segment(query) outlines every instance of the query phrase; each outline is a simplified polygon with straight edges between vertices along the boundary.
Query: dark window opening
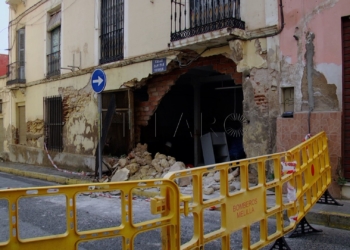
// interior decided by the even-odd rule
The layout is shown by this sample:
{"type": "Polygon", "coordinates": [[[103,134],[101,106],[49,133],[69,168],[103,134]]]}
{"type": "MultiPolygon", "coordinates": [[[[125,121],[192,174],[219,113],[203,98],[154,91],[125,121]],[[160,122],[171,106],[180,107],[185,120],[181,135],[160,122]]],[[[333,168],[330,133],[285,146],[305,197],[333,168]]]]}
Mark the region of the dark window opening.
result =
{"type": "Polygon", "coordinates": [[[60,153],[63,149],[63,140],[62,136],[63,128],[63,117],[62,100],[62,96],[55,96],[51,97],[44,97],[44,120],[45,138],[44,138],[46,146],[48,150],[59,151],[60,153]]]}

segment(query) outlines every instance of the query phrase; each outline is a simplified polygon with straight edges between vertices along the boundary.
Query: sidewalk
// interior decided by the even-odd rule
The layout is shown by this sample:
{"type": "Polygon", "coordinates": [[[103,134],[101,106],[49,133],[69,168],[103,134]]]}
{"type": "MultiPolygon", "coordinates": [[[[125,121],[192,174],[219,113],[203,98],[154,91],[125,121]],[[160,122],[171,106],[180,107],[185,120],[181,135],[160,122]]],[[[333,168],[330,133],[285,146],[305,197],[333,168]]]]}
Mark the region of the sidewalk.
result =
{"type": "MultiPolygon", "coordinates": [[[[16,163],[6,162],[2,162],[0,165],[0,172],[4,172],[9,173],[16,175],[39,179],[54,182],[65,185],[66,184],[75,184],[90,183],[93,181],[93,177],[86,176],[82,176],[74,174],[62,172],[57,170],[53,167],[45,167],[16,163]]],[[[345,205],[341,206],[331,205],[317,203],[313,207],[308,213],[306,217],[309,223],[314,224],[323,225],[329,227],[350,230],[350,200],[336,200],[340,203],[345,205]]]]}

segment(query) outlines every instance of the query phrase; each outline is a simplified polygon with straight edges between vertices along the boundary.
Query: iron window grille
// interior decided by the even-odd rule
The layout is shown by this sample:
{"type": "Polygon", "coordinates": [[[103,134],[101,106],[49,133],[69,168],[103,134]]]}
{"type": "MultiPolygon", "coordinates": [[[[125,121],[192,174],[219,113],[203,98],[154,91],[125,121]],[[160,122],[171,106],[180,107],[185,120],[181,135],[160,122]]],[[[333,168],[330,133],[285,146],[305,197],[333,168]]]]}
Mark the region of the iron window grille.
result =
{"type": "Polygon", "coordinates": [[[100,64],[102,64],[120,60],[124,58],[124,0],[102,0],[101,5],[101,37],[100,35],[101,42],[101,51],[100,64]]]}
{"type": "Polygon", "coordinates": [[[244,30],[245,28],[245,22],[241,21],[240,10],[240,0],[171,0],[171,41],[175,41],[205,33],[226,28],[236,28],[244,30]]]}
{"type": "Polygon", "coordinates": [[[44,124],[45,134],[44,139],[46,146],[48,150],[59,151],[60,153],[63,149],[63,123],[64,125],[63,118],[63,113],[62,96],[53,96],[51,97],[44,97],[44,124]]]}

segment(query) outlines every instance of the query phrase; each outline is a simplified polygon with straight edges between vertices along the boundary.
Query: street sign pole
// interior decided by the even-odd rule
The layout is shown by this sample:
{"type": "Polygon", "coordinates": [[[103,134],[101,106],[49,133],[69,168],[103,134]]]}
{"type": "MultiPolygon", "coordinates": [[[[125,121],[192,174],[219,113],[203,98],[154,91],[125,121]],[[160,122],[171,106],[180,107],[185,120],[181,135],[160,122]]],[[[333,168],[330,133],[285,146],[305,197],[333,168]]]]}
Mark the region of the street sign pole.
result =
{"type": "Polygon", "coordinates": [[[98,107],[98,143],[97,154],[95,154],[98,158],[98,167],[99,179],[103,178],[102,177],[102,100],[101,93],[104,89],[107,81],[106,76],[103,70],[101,69],[95,69],[91,77],[91,84],[92,88],[97,95],[98,107]]]}
{"type": "Polygon", "coordinates": [[[98,122],[99,127],[98,131],[99,131],[98,135],[99,137],[98,152],[99,166],[98,170],[99,174],[99,179],[103,178],[102,177],[102,102],[101,93],[99,93],[97,94],[98,102],[98,122]]]}

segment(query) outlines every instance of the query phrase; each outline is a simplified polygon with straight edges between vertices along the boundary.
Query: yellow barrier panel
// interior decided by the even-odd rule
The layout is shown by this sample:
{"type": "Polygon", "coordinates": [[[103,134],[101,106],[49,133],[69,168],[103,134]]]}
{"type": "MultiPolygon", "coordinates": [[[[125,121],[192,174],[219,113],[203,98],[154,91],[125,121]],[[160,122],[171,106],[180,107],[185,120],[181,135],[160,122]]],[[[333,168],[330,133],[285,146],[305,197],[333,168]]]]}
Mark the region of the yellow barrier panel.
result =
{"type": "Polygon", "coordinates": [[[194,235],[190,241],[181,245],[181,249],[202,249],[210,241],[221,239],[222,249],[230,249],[230,233],[242,230],[242,243],[243,249],[260,249],[294,229],[297,224],[324,193],[331,182],[331,178],[326,134],[322,132],[287,152],[280,153],[208,166],[168,173],[164,178],[174,181],[181,178],[192,177],[193,192],[191,196],[182,193],[181,198],[185,202],[181,209],[182,213],[193,213],[194,223],[194,235]],[[203,197],[203,180],[206,175],[215,173],[220,172],[220,196],[207,200],[203,197]],[[204,226],[204,211],[214,206],[220,206],[221,212],[221,226],[218,230],[205,234],[203,230],[204,226]],[[229,172],[236,168],[240,168],[240,175],[241,189],[235,192],[231,192],[228,184],[229,172]],[[252,243],[250,235],[250,226],[254,223],[260,223],[260,240],[252,243]],[[282,191],[284,185],[296,188],[295,200],[287,200],[282,191]],[[283,175],[281,165],[286,162],[296,162],[295,172],[288,173],[283,175]],[[267,222],[269,218],[276,218],[276,231],[269,234],[267,228],[267,222]],[[257,170],[258,178],[255,184],[249,182],[249,171],[257,170]],[[295,216],[288,225],[284,225],[283,216],[285,212],[290,217],[295,216]],[[267,180],[266,173],[268,168],[273,168],[273,180],[267,180]],[[273,206],[268,206],[269,196],[274,193],[273,206]]]}
{"type": "MultiPolygon", "coordinates": [[[[79,244],[90,241],[120,237],[122,248],[130,250],[134,249],[134,239],[138,234],[156,229],[162,229],[162,249],[202,249],[207,244],[215,240],[221,240],[222,249],[230,249],[230,238],[232,233],[240,230],[242,234],[242,249],[259,249],[274,241],[294,229],[297,224],[320,198],[331,182],[331,168],[329,164],[328,148],[326,134],[322,132],[297,146],[286,152],[180,171],[168,173],[162,180],[133,181],[116,183],[93,184],[18,189],[0,190],[0,200],[8,202],[8,239],[0,243],[0,249],[77,249],[79,244]],[[19,203],[27,198],[41,198],[50,196],[63,196],[65,205],[65,230],[56,235],[26,238],[20,238],[19,221],[19,203]],[[77,210],[77,197],[80,193],[97,191],[103,192],[119,190],[121,194],[121,223],[117,226],[83,231],[78,229],[77,210]],[[150,212],[160,217],[136,223],[133,217],[132,198],[134,189],[156,187],[161,191],[159,195],[150,200],[150,212]],[[204,215],[206,210],[214,206],[220,206],[221,216],[220,228],[212,232],[205,233],[204,226],[204,215]],[[181,244],[180,239],[180,214],[193,214],[194,233],[192,239],[188,242],[181,244]],[[205,177],[214,174],[220,179],[219,196],[206,198],[203,192],[203,182],[205,177]],[[192,177],[193,195],[181,194],[175,179],[192,177]],[[235,189],[230,186],[229,181],[232,174],[238,167],[240,171],[240,187],[235,189]],[[251,226],[259,222],[260,238],[254,242],[250,235],[251,226]],[[268,231],[268,222],[269,218],[275,218],[276,229],[273,233],[268,231]],[[281,168],[282,164],[293,166],[291,172],[281,168]],[[250,172],[257,171],[257,179],[251,179],[250,172]],[[287,197],[283,193],[284,186],[291,190],[287,197]],[[283,217],[286,213],[290,219],[288,225],[283,217]]],[[[2,215],[0,210],[0,219],[2,215]]]]}
{"type": "MultiPolygon", "coordinates": [[[[8,218],[4,220],[9,223],[9,238],[4,242],[0,242],[0,248],[5,250],[28,249],[50,249],[54,250],[71,249],[78,249],[78,244],[88,241],[106,239],[114,237],[121,237],[122,249],[134,249],[134,238],[139,234],[148,231],[165,228],[171,233],[171,237],[166,237],[161,239],[168,249],[178,249],[180,240],[179,237],[179,205],[179,191],[177,186],[174,182],[167,180],[149,180],[147,181],[136,181],[115,183],[97,184],[86,184],[67,186],[61,186],[0,190],[0,200],[5,200],[8,204],[8,218]],[[42,199],[48,197],[55,199],[60,196],[64,196],[66,224],[66,230],[57,235],[43,236],[44,237],[20,238],[19,219],[19,204],[23,199],[36,198],[42,199]],[[83,231],[78,231],[77,210],[77,196],[82,193],[114,191],[115,190],[120,190],[121,208],[121,224],[116,227],[105,228],[83,231]],[[133,220],[132,202],[133,192],[135,188],[152,188],[167,189],[167,203],[161,202],[159,206],[151,201],[152,209],[161,211],[161,217],[137,223],[133,220]]],[[[160,197],[161,201],[165,199],[160,197]]]]}

